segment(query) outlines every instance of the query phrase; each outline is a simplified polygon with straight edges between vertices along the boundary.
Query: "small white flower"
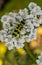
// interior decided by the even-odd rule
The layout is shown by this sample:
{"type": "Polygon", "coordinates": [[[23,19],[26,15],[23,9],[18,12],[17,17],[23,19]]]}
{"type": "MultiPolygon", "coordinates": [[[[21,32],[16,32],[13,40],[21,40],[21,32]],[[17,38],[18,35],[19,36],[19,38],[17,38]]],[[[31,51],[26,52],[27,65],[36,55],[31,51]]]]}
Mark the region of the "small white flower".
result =
{"type": "Polygon", "coordinates": [[[38,15],[42,16],[42,10],[40,10],[40,11],[35,14],[38,15]]]}
{"type": "Polygon", "coordinates": [[[8,38],[5,38],[4,41],[6,43],[8,43],[8,38]]]}
{"type": "Polygon", "coordinates": [[[39,65],[42,65],[42,51],[40,55],[39,54],[37,61],[36,59],[36,63],[39,65]]]}
{"type": "Polygon", "coordinates": [[[33,2],[31,2],[31,4],[30,2],[28,6],[30,10],[34,9],[34,7],[38,6],[33,2]]]}
{"type": "Polygon", "coordinates": [[[26,19],[31,19],[35,16],[32,14],[28,15],[27,14],[26,19]]]}
{"type": "Polygon", "coordinates": [[[21,15],[24,20],[28,14],[28,10],[25,8],[24,10],[20,10],[19,13],[20,17],[21,15]]]}
{"type": "Polygon", "coordinates": [[[7,15],[5,15],[1,17],[1,21],[2,23],[7,22],[8,22],[8,20],[9,16],[7,15]]]}
{"type": "Polygon", "coordinates": [[[36,8],[35,6],[33,10],[32,8],[32,11],[30,13],[34,15],[36,15],[36,13],[37,13],[42,9],[38,6],[36,6],[36,8]]]}
{"type": "Polygon", "coordinates": [[[34,35],[34,40],[38,39],[37,38],[37,29],[34,29],[34,33],[33,31],[34,35]]]}
{"type": "Polygon", "coordinates": [[[25,36],[25,40],[26,42],[30,42],[31,40],[31,39],[27,37],[29,36],[25,36]]]}
{"type": "Polygon", "coordinates": [[[19,43],[14,46],[17,48],[17,49],[25,47],[24,46],[24,44],[19,43]]]}
{"type": "Polygon", "coordinates": [[[19,10],[19,15],[22,16],[23,15],[23,11],[21,10],[19,10]]]}
{"type": "Polygon", "coordinates": [[[37,36],[36,38],[37,34],[37,30],[35,29],[31,31],[28,37],[29,42],[34,41],[32,40],[36,40],[37,36]]]}
{"type": "Polygon", "coordinates": [[[8,47],[8,50],[10,50],[14,48],[16,46],[17,42],[15,38],[13,38],[9,40],[9,37],[8,40],[6,38],[6,44],[4,45],[8,47]]]}
{"type": "Polygon", "coordinates": [[[40,26],[40,22],[38,18],[37,20],[37,17],[34,17],[33,21],[32,21],[34,26],[36,27],[40,26]]]}
{"type": "Polygon", "coordinates": [[[16,20],[16,19],[10,16],[9,16],[8,20],[9,24],[11,21],[12,23],[17,21],[16,20]]]}
{"type": "Polygon", "coordinates": [[[24,26],[25,30],[28,32],[29,32],[34,29],[34,27],[30,20],[26,20],[26,22],[24,26]]]}
{"type": "Polygon", "coordinates": [[[10,24],[6,22],[3,23],[3,28],[6,29],[10,28],[10,24]]]}
{"type": "Polygon", "coordinates": [[[36,40],[37,36],[37,29],[35,29],[30,33],[32,33],[31,40],[36,40]]]}
{"type": "Polygon", "coordinates": [[[38,64],[41,65],[42,65],[42,63],[38,64]]]}
{"type": "Polygon", "coordinates": [[[0,34],[6,34],[8,33],[4,30],[2,30],[1,29],[0,34]]]}
{"type": "Polygon", "coordinates": [[[17,39],[16,38],[12,38],[12,40],[15,46],[17,43],[17,39]]]}
{"type": "Polygon", "coordinates": [[[39,23],[42,24],[42,19],[39,19],[39,23]]]}
{"type": "Polygon", "coordinates": [[[23,19],[20,15],[15,17],[20,21],[24,20],[23,19]]]}
{"type": "Polygon", "coordinates": [[[14,45],[13,42],[9,42],[5,45],[8,47],[8,51],[9,50],[13,49],[14,45]]]}
{"type": "Polygon", "coordinates": [[[37,64],[39,64],[41,62],[38,60],[36,60],[37,64]]]}
{"type": "Polygon", "coordinates": [[[0,41],[4,42],[3,41],[3,36],[0,35],[0,41]]]}
{"type": "Polygon", "coordinates": [[[21,44],[25,42],[24,38],[22,38],[18,40],[18,43],[22,43],[21,44]]]}
{"type": "Polygon", "coordinates": [[[18,38],[17,40],[17,44],[16,42],[15,46],[18,50],[18,48],[23,48],[24,46],[24,41],[25,43],[24,35],[22,38],[18,38]]]}
{"type": "Polygon", "coordinates": [[[26,32],[24,28],[20,31],[20,34],[24,35],[26,32]]]}
{"type": "Polygon", "coordinates": [[[17,16],[17,13],[13,12],[10,12],[8,15],[14,18],[17,16]]]}
{"type": "Polygon", "coordinates": [[[0,41],[4,42],[5,37],[7,33],[3,30],[1,30],[0,33],[0,41]]]}

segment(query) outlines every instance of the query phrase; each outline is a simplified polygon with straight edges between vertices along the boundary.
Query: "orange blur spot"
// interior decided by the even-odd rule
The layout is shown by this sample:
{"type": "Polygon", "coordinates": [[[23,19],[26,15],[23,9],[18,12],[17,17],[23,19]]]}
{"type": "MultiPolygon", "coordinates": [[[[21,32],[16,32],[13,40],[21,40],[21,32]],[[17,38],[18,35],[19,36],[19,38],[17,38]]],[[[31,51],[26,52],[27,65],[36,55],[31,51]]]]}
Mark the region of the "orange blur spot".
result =
{"type": "Polygon", "coordinates": [[[39,45],[36,41],[32,41],[30,44],[31,49],[32,48],[35,48],[39,45]]]}

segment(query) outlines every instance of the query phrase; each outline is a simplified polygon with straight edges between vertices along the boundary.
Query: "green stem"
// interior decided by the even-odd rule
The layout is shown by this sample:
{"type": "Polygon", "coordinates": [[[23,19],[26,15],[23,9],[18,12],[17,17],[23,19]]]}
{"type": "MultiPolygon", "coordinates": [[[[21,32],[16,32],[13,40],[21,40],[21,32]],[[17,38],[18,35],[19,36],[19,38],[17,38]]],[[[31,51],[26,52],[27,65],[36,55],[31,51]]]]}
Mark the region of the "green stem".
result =
{"type": "Polygon", "coordinates": [[[25,43],[25,48],[28,55],[29,53],[29,55],[32,59],[35,63],[36,58],[35,60],[35,58],[31,52],[29,48],[27,43],[25,43]]]}
{"type": "Polygon", "coordinates": [[[14,65],[18,65],[16,60],[14,55],[14,65]]]}

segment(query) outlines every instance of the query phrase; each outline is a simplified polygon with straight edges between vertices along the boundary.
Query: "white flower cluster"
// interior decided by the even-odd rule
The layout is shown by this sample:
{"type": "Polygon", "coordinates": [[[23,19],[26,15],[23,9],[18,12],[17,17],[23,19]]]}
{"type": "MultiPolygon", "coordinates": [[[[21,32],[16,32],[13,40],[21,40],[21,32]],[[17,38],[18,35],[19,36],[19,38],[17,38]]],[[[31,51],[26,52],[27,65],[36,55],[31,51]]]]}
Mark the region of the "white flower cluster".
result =
{"type": "Polygon", "coordinates": [[[12,33],[13,32],[15,27],[19,24],[17,20],[16,21],[16,17],[17,13],[14,13],[10,12],[10,13],[1,17],[1,21],[3,25],[3,29],[9,33],[12,33]]]}
{"type": "Polygon", "coordinates": [[[13,49],[13,47],[16,47],[16,48],[23,48],[24,47],[24,42],[31,42],[32,40],[36,40],[37,27],[40,26],[40,24],[42,24],[42,11],[41,8],[38,5],[32,2],[28,5],[28,8],[25,8],[21,10],[21,8],[18,13],[15,13],[15,12],[11,12],[5,15],[4,15],[1,17],[1,21],[3,25],[3,30],[0,30],[0,40],[1,42],[5,42],[5,45],[8,47],[9,50],[13,49]],[[19,27],[17,28],[18,30],[16,30],[16,28],[17,26],[20,26],[20,28],[23,28],[20,30],[18,29],[19,27]],[[14,33],[15,32],[15,34],[17,34],[17,36],[13,36],[12,33],[14,33]],[[18,35],[17,31],[19,30],[20,31],[18,35]],[[28,11],[30,10],[30,15],[28,11]],[[15,30],[16,30],[16,33],[15,30]],[[29,9],[28,9],[29,8],[29,9]]]}
{"type": "Polygon", "coordinates": [[[42,51],[40,55],[39,55],[37,60],[36,61],[38,65],[42,65],[42,51]]]}

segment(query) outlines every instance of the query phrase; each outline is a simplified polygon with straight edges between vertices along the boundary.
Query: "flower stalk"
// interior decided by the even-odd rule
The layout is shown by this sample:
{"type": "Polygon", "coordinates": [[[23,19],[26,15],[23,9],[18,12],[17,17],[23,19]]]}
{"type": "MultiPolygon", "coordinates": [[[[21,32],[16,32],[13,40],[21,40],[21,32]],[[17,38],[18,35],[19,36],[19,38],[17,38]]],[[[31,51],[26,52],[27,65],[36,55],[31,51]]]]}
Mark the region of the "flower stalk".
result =
{"type": "Polygon", "coordinates": [[[25,49],[27,53],[31,58],[35,63],[35,61],[36,59],[31,52],[27,43],[25,43],[25,49]]]}

